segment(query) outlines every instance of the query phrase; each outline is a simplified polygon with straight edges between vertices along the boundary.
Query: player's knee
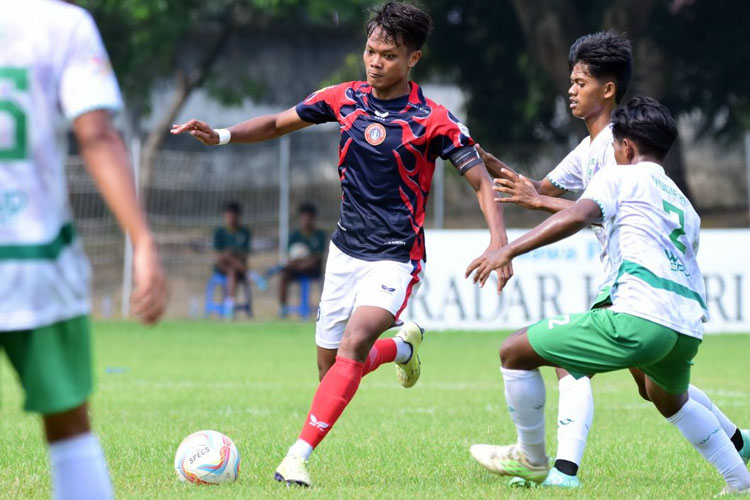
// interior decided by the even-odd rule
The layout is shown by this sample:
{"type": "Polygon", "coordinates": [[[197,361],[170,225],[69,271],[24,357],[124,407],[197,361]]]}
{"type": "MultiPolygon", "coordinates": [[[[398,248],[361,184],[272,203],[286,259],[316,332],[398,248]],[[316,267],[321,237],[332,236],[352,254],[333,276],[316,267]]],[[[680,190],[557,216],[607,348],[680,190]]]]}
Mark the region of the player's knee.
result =
{"type": "Polygon", "coordinates": [[[514,368],[515,363],[517,358],[516,353],[515,342],[513,337],[509,337],[502,343],[500,349],[499,353],[501,362],[501,366],[505,368],[514,368]]]}

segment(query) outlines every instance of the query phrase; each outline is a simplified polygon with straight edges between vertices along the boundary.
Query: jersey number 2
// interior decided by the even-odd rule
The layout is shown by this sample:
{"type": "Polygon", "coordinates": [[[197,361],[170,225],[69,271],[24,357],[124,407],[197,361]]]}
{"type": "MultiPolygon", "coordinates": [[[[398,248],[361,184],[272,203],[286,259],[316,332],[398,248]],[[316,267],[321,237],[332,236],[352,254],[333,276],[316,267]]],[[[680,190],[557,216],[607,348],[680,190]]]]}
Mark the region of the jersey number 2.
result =
{"type": "Polygon", "coordinates": [[[665,212],[677,214],[679,222],[679,227],[675,229],[670,233],[669,238],[678,250],[684,254],[686,251],[686,246],[683,242],[679,241],[680,237],[685,235],[684,224],[684,211],[665,200],[663,200],[663,207],[665,212]]]}
{"type": "MultiPolygon", "coordinates": [[[[17,102],[11,99],[4,99],[0,98],[0,115],[6,114],[11,122],[15,132],[12,138],[12,143],[8,146],[0,146],[0,160],[22,160],[27,158],[27,116],[23,109],[19,106],[17,102]]],[[[28,91],[28,71],[24,68],[0,67],[0,81],[10,81],[14,88],[19,91],[28,91]]]]}

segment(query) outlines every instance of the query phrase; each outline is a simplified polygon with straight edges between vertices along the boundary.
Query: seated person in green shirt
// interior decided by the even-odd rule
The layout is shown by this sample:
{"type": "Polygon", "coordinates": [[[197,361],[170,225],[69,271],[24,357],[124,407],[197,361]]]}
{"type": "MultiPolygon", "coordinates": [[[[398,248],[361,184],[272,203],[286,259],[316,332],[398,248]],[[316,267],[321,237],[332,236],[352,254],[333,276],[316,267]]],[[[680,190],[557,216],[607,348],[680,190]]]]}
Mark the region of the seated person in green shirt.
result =
{"type": "Polygon", "coordinates": [[[292,232],[289,239],[287,264],[281,269],[280,298],[281,313],[284,315],[287,303],[288,290],[290,282],[305,277],[320,278],[322,274],[322,264],[327,238],[326,232],[316,228],[316,222],[317,208],[311,203],[304,203],[299,208],[299,228],[292,232]]]}
{"type": "Polygon", "coordinates": [[[224,316],[229,318],[233,315],[234,303],[238,282],[243,282],[247,279],[248,267],[248,258],[251,246],[251,231],[246,227],[241,225],[241,208],[238,202],[230,201],[224,205],[224,225],[217,228],[214,233],[214,249],[217,253],[214,267],[215,271],[227,277],[227,294],[224,301],[224,316]]]}

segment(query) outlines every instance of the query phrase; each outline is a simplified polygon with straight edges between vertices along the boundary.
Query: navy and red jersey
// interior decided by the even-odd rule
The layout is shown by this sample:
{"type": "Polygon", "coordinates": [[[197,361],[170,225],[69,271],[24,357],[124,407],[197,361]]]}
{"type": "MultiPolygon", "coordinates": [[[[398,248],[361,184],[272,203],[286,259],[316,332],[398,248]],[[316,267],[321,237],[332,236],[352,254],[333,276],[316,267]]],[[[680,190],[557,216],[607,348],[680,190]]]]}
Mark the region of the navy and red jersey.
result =
{"type": "MultiPolygon", "coordinates": [[[[379,100],[372,95],[372,88],[365,82],[347,82],[317,91],[295,107],[302,120],[315,124],[338,121],[341,132],[338,168],[343,192],[338,227],[331,239],[341,251],[353,257],[368,261],[387,260],[406,262],[425,259],[424,230],[425,210],[437,158],[450,159],[460,150],[471,147],[474,143],[467,128],[444,107],[424,97],[421,88],[412,81],[410,94],[391,100],[379,100]]],[[[459,170],[461,174],[479,162],[468,162],[459,170]]]]}

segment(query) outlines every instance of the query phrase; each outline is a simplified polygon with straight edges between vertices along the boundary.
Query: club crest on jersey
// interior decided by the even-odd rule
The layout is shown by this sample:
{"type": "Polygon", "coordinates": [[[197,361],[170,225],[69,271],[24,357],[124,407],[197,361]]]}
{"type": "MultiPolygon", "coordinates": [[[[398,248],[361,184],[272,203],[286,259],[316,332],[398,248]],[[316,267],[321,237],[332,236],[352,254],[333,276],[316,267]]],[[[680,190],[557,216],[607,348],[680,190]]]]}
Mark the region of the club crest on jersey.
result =
{"type": "Polygon", "coordinates": [[[383,143],[386,137],[386,131],[384,126],[379,123],[372,123],[366,128],[364,133],[366,141],[373,146],[377,146],[383,143]]]}

